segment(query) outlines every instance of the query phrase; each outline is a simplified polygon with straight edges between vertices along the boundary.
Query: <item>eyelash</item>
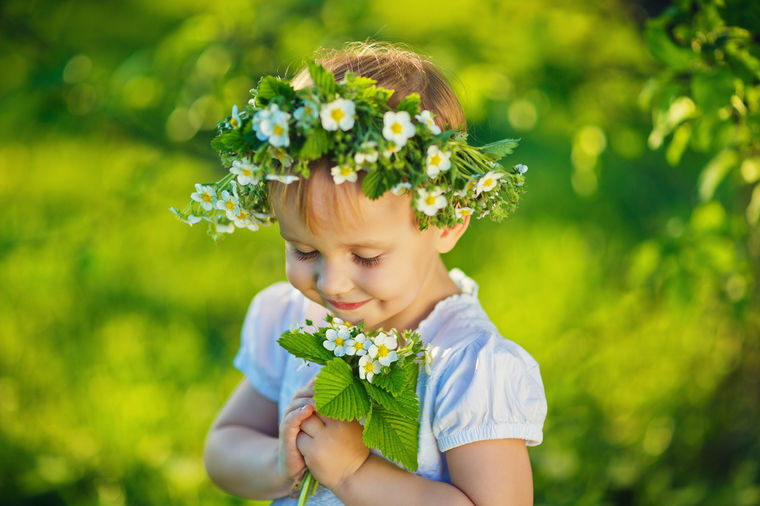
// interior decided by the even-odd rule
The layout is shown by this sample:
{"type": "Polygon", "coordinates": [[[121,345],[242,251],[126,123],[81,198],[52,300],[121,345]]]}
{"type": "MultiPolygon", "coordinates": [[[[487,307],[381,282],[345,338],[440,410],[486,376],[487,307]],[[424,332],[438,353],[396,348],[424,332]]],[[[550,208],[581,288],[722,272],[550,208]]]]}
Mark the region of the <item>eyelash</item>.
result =
{"type": "MultiPolygon", "coordinates": [[[[370,258],[365,258],[354,254],[353,257],[355,262],[366,267],[372,267],[376,266],[381,263],[382,259],[382,255],[370,258]]],[[[293,248],[292,252],[298,261],[307,261],[315,259],[318,253],[316,250],[309,252],[303,252],[297,249],[293,248]]]]}

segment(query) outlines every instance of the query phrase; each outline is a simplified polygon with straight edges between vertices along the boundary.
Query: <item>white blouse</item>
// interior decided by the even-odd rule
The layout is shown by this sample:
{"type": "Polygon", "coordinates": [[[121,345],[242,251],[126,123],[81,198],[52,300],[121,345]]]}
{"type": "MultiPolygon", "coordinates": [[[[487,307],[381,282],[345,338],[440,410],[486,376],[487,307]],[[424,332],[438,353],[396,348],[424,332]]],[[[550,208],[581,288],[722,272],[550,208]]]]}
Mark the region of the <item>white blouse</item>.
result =
{"type": "MultiPolygon", "coordinates": [[[[524,439],[528,445],[539,445],[542,440],[542,429],[547,410],[546,400],[538,364],[524,349],[500,335],[477,300],[477,284],[455,268],[449,275],[464,293],[441,300],[417,328],[424,342],[429,343],[433,362],[431,375],[420,372],[417,390],[421,406],[417,474],[432,480],[450,482],[445,453],[449,449],[475,441],[506,438],[524,439]]],[[[244,322],[240,349],[233,364],[243,372],[257,391],[278,404],[279,420],[296,391],[318,373],[321,366],[304,362],[288,354],[276,341],[280,334],[295,325],[304,325],[307,318],[317,322],[324,321],[325,309],[306,298],[288,283],[282,282],[266,288],[253,299],[244,322]]],[[[343,503],[329,490],[321,486],[308,503],[315,505],[339,505],[343,503]]],[[[290,505],[298,502],[286,497],[274,501],[272,505],[290,505]]]]}

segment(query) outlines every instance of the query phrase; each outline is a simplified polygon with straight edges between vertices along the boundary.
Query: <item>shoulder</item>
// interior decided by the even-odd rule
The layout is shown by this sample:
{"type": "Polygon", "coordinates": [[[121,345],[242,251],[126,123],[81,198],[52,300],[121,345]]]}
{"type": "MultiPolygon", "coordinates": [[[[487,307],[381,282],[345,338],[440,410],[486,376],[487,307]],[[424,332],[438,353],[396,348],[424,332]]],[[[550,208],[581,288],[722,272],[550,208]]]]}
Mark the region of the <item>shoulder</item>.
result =
{"type": "Polygon", "coordinates": [[[454,304],[439,331],[430,342],[432,361],[432,373],[427,382],[427,394],[432,403],[433,427],[441,452],[471,442],[487,439],[516,438],[525,440],[531,446],[542,441],[542,428],[547,409],[546,398],[538,364],[530,354],[516,343],[503,337],[489,320],[476,300],[454,304]]]}
{"type": "Polygon", "coordinates": [[[527,370],[538,369],[538,364],[529,353],[516,343],[502,336],[491,321],[474,295],[462,294],[443,301],[436,307],[422,329],[423,337],[429,344],[434,366],[434,376],[440,375],[452,368],[475,367],[479,357],[497,357],[504,363],[514,363],[515,367],[527,370]]]}

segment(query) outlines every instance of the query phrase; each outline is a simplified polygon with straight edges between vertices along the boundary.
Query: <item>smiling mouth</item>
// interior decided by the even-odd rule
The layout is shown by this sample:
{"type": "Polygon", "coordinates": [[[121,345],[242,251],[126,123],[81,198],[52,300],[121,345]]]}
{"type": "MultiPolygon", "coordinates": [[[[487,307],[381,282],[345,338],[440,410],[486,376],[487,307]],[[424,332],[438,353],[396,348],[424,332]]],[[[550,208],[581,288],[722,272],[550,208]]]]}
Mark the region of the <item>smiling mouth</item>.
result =
{"type": "Polygon", "coordinates": [[[347,311],[354,310],[368,303],[372,299],[368,299],[363,301],[350,303],[346,302],[340,302],[329,299],[327,299],[327,302],[336,309],[341,310],[347,311]]]}

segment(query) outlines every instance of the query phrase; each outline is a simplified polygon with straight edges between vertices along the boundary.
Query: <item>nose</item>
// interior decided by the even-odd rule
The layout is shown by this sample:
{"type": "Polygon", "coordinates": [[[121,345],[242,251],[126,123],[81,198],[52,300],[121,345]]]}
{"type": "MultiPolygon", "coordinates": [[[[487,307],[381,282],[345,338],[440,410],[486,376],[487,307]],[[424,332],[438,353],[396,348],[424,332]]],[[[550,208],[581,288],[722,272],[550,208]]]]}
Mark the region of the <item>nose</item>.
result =
{"type": "Polygon", "coordinates": [[[353,285],[347,269],[339,259],[327,259],[323,257],[319,263],[320,264],[316,272],[317,280],[317,287],[321,293],[328,297],[337,297],[348,292],[352,289],[353,285]]]}

